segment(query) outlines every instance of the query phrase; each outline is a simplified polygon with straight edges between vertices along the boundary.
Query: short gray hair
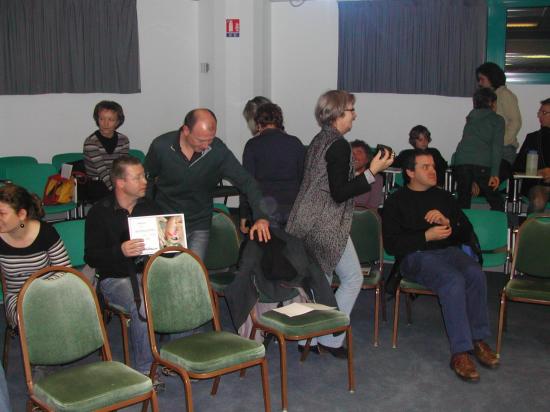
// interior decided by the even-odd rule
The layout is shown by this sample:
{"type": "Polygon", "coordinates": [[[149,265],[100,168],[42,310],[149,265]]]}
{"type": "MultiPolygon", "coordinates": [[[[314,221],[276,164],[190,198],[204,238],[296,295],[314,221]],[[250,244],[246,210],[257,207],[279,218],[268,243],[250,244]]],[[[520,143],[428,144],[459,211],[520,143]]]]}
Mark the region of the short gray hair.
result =
{"type": "Polygon", "coordinates": [[[344,115],[349,105],[355,105],[355,97],[353,94],[343,90],[330,90],[319,97],[315,110],[315,118],[320,126],[329,126],[333,124],[336,119],[344,115]]]}

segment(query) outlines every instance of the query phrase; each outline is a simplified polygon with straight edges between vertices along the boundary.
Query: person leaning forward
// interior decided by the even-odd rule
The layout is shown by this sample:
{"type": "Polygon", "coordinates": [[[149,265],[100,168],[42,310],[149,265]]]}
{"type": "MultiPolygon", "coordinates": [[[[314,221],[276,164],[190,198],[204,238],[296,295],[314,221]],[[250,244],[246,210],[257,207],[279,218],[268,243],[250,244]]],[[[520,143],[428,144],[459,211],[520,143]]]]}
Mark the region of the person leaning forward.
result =
{"type": "Polygon", "coordinates": [[[149,182],[148,198],[153,199],[160,206],[164,213],[183,213],[185,217],[188,247],[204,259],[207,248],[213,207],[212,193],[223,178],[231,181],[248,199],[255,222],[250,231],[251,239],[256,234],[261,242],[270,239],[268,216],[261,210],[260,204],[262,195],[254,178],[246,171],[227,147],[216,135],[217,121],[213,112],[208,109],[194,109],[185,116],[183,126],[178,130],[166,133],[154,139],[146,156],[145,168],[149,182]]]}

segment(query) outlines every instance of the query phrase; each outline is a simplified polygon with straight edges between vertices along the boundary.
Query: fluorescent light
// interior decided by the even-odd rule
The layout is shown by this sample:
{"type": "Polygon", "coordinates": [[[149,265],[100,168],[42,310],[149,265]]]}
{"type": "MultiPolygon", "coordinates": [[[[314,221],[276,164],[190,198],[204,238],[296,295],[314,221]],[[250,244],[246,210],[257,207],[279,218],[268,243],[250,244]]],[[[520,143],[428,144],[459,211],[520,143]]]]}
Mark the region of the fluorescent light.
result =
{"type": "Polygon", "coordinates": [[[538,27],[538,23],[532,22],[522,22],[524,23],[518,22],[520,23],[507,23],[507,28],[536,28],[538,27]]]}

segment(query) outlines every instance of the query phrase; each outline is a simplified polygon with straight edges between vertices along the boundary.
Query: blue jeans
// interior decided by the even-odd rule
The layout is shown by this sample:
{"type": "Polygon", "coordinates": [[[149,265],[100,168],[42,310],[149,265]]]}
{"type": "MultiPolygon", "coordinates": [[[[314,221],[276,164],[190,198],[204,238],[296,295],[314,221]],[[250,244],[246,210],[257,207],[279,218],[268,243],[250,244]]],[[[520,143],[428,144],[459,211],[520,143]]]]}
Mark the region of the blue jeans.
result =
{"type": "MultiPolygon", "coordinates": [[[[130,315],[130,324],[129,326],[132,362],[134,369],[142,373],[149,374],[152,359],[152,355],[148,337],[147,323],[139,318],[137,309],[134,298],[131,282],[128,276],[123,278],[103,278],[100,283],[101,291],[105,297],[110,303],[123,307],[130,315]]],[[[142,302],[140,312],[143,318],[145,318],[144,300],[141,285],[141,273],[138,280],[142,302]]]]}
{"type": "Polygon", "coordinates": [[[473,340],[482,340],[490,336],[488,322],[487,299],[486,276],[477,262],[457,247],[449,247],[444,249],[425,251],[419,251],[408,254],[402,261],[400,268],[404,277],[427,287],[438,295],[446,328],[452,354],[473,350],[473,340]]]}
{"type": "MultiPolygon", "coordinates": [[[[361,289],[363,277],[358,257],[350,237],[348,237],[346,246],[342,256],[335,269],[335,272],[338,276],[340,280],[340,285],[335,295],[339,310],[345,313],[349,316],[353,308],[354,304],[361,289]]],[[[322,345],[335,348],[341,347],[345,338],[345,334],[341,334],[335,337],[331,334],[320,337],[317,339],[322,345]]],[[[332,274],[326,277],[330,284],[332,281],[332,274]]],[[[305,344],[305,341],[300,341],[300,344],[305,344]]],[[[315,344],[315,340],[312,340],[312,344],[315,344]]]]}
{"type": "Polygon", "coordinates": [[[0,365],[0,410],[7,412],[11,412],[11,409],[8,391],[7,384],[5,376],[4,371],[1,364],[0,365]]]}
{"type": "Polygon", "coordinates": [[[199,256],[201,260],[205,261],[204,260],[207,251],[209,239],[209,230],[195,230],[187,233],[187,248],[191,250],[199,256]]]}

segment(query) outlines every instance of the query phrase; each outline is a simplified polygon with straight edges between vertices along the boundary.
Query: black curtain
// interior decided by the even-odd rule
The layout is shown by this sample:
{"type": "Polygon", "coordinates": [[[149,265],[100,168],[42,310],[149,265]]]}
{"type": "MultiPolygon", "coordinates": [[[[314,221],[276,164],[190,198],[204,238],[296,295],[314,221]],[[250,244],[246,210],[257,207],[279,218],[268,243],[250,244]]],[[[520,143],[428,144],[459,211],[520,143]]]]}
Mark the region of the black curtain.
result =
{"type": "Polygon", "coordinates": [[[140,93],[139,53],[136,0],[0,0],[0,94],[89,93],[95,92],[110,93],[140,93]]]}
{"type": "Polygon", "coordinates": [[[471,96],[475,88],[475,68],[485,60],[487,20],[487,6],[485,0],[372,0],[368,1],[339,1],[339,32],[338,87],[349,91],[364,92],[415,94],[429,94],[451,96],[471,96]]]}

